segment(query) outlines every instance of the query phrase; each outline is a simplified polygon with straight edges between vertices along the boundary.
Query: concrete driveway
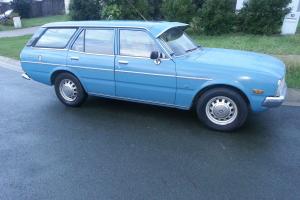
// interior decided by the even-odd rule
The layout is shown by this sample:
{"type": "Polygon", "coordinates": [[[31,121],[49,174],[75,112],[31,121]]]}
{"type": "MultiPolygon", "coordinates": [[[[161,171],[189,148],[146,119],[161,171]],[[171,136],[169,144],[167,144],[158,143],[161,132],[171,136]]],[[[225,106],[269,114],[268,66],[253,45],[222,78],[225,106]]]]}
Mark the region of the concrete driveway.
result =
{"type": "Polygon", "coordinates": [[[176,200],[189,199],[238,199],[299,199],[300,195],[300,108],[286,106],[260,114],[251,115],[245,127],[237,132],[229,134],[210,131],[197,122],[195,113],[118,101],[90,98],[82,108],[75,109],[65,107],[57,100],[52,88],[30,81],[26,81],[20,78],[20,73],[0,68],[0,199],[10,200],[70,199],[99,199],[103,200],[118,199],[167,199],[176,200]]]}

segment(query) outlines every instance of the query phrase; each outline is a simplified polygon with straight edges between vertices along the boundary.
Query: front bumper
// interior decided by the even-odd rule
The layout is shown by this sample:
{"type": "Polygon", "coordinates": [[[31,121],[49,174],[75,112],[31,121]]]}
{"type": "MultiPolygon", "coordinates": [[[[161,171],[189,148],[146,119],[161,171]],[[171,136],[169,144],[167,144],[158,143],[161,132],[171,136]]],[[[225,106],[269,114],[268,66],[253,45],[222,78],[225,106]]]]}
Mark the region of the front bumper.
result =
{"type": "Polygon", "coordinates": [[[22,74],[22,78],[23,78],[27,80],[31,80],[31,79],[28,74],[24,73],[22,74]]]}
{"type": "Polygon", "coordinates": [[[270,108],[277,107],[281,106],[284,101],[286,97],[287,91],[287,87],[285,83],[284,84],[284,85],[280,91],[280,95],[276,97],[266,97],[263,103],[263,106],[266,107],[270,108]]]}

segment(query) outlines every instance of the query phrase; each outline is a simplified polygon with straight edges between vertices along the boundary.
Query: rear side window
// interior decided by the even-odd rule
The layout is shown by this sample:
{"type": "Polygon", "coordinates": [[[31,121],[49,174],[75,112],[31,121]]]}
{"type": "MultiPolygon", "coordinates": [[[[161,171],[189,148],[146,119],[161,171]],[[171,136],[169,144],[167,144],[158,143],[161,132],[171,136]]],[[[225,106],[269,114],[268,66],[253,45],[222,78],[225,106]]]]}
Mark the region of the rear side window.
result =
{"type": "Polygon", "coordinates": [[[87,29],[83,31],[82,31],[78,38],[77,39],[74,43],[72,47],[72,50],[84,52],[89,53],[99,54],[112,55],[114,54],[114,30],[112,29],[87,29]]]}
{"type": "Polygon", "coordinates": [[[76,28],[50,28],[46,30],[46,31],[37,42],[35,46],[37,47],[56,48],[65,48],[73,35],[76,31],[76,28]]]}
{"type": "Polygon", "coordinates": [[[41,35],[45,30],[45,28],[39,28],[34,34],[31,38],[27,43],[26,46],[30,46],[34,45],[34,44],[41,35]]]}

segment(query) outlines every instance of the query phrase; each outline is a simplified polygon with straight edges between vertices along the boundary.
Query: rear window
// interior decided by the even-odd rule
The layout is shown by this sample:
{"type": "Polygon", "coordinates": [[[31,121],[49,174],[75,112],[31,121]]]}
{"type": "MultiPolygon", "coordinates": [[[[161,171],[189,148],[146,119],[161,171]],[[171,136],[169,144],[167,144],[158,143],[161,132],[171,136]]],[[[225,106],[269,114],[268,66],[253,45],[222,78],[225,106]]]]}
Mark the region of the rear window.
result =
{"type": "Polygon", "coordinates": [[[46,31],[40,38],[37,42],[36,41],[35,47],[56,48],[65,48],[73,35],[75,33],[77,29],[75,28],[50,28],[46,30],[46,31]]]}
{"type": "Polygon", "coordinates": [[[26,46],[32,46],[45,30],[45,28],[39,28],[34,34],[31,38],[27,43],[26,46]]]}

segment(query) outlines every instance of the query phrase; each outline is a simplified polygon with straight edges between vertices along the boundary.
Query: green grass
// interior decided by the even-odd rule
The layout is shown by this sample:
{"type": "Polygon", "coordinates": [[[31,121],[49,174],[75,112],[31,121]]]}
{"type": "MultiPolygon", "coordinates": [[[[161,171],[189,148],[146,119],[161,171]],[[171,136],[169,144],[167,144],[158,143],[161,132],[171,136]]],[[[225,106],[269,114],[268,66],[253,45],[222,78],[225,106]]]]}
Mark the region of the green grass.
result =
{"type": "Polygon", "coordinates": [[[22,20],[22,24],[24,28],[28,27],[39,26],[46,24],[46,23],[55,22],[67,21],[70,20],[69,16],[65,15],[54,15],[56,16],[51,16],[35,18],[24,19],[22,20]]]}
{"type": "Polygon", "coordinates": [[[3,56],[12,58],[17,59],[19,59],[19,55],[22,49],[30,38],[32,36],[28,35],[30,36],[25,36],[6,38],[0,38],[0,55],[3,56]]]}
{"type": "MultiPolygon", "coordinates": [[[[70,20],[69,16],[65,15],[57,15],[53,16],[41,17],[35,18],[21,19],[22,23],[22,27],[25,28],[30,27],[39,26],[43,25],[47,23],[54,22],[66,21],[70,20]]],[[[0,31],[13,30],[14,28],[12,24],[12,22],[9,23],[12,25],[0,25],[0,31]]]]}
{"type": "MultiPolygon", "coordinates": [[[[256,41],[253,42],[259,46],[256,49],[254,44],[252,44],[251,40],[245,43],[245,38],[243,39],[239,38],[241,42],[235,42],[238,43],[244,43],[243,46],[245,48],[239,48],[239,45],[230,43],[233,40],[226,41],[229,36],[220,36],[215,39],[210,37],[206,42],[208,44],[204,46],[218,47],[235,48],[249,50],[251,49],[257,51],[264,52],[268,51],[269,53],[276,54],[277,51],[282,51],[277,49],[269,50],[265,47],[262,46],[256,41]],[[219,39],[223,37],[223,40],[219,39]],[[217,42],[220,41],[220,43],[217,42]]],[[[0,38],[0,55],[16,59],[19,59],[19,55],[21,50],[25,45],[31,36],[23,36],[19,37],[5,38],[0,38]]],[[[289,50],[289,53],[299,54],[290,56],[288,55],[277,56],[286,62],[288,67],[287,74],[287,82],[289,87],[300,88],[300,54],[295,51],[289,50]]],[[[282,46],[289,46],[283,43],[287,41],[282,42],[277,39],[280,38],[283,40],[287,40],[283,37],[279,37],[275,39],[277,43],[271,46],[278,46],[278,48],[284,48],[282,46]]],[[[269,43],[272,38],[270,39],[263,37],[263,40],[268,41],[264,43],[269,43]]],[[[209,36],[197,36],[202,38],[206,38],[209,36]]],[[[258,40],[259,40],[258,36],[253,36],[258,40]]],[[[242,37],[252,37],[250,36],[239,36],[242,37]]],[[[297,48],[295,43],[293,47],[297,48]]],[[[237,36],[230,36],[233,37],[239,37],[237,36]]]]}
{"type": "Polygon", "coordinates": [[[228,35],[216,36],[208,36],[202,35],[193,37],[199,44],[205,47],[211,47],[224,48],[244,50],[253,51],[270,54],[277,55],[287,55],[289,54],[300,55],[300,34],[293,35],[289,36],[261,36],[249,35],[233,34],[228,35]]]}
{"type": "Polygon", "coordinates": [[[293,88],[300,88],[300,66],[298,65],[290,65],[287,70],[287,74],[286,78],[288,87],[293,88]]]}

